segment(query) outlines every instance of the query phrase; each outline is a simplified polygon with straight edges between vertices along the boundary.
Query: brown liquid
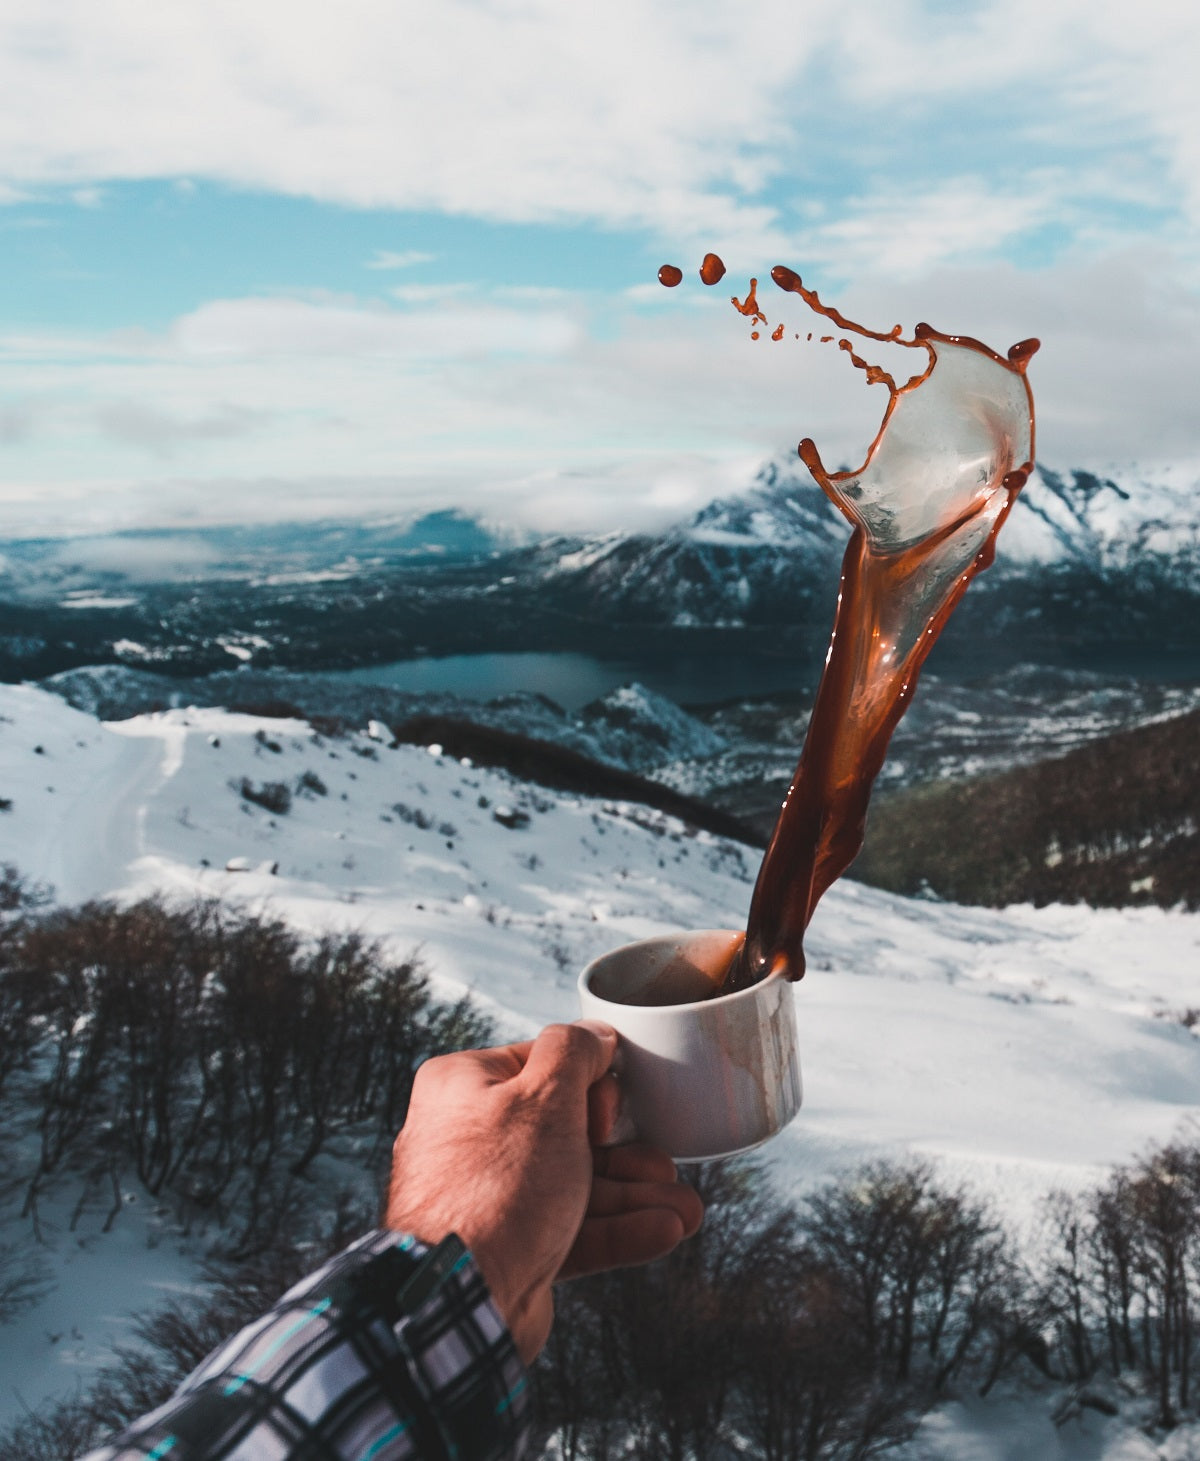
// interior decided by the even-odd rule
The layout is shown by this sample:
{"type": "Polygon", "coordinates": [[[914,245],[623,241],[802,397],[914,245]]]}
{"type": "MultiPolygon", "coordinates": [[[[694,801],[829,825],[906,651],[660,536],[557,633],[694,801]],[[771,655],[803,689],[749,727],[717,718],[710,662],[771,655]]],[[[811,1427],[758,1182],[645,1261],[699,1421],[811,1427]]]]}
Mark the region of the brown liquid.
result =
{"type": "Polygon", "coordinates": [[[679,285],[683,277],[682,270],[675,265],[665,264],[658,271],[658,280],[664,287],[673,288],[679,285]]]}
{"type": "Polygon", "coordinates": [[[751,278],[745,301],[741,301],[735,296],[731,297],[731,302],[740,313],[755,322],[768,323],[766,315],[761,311],[757,298],[757,279],[751,278]]]}
{"type": "Polygon", "coordinates": [[[715,253],[706,253],[698,272],[702,281],[707,286],[712,286],[716,284],[724,277],[726,270],[724,263],[715,253]]]}
{"type": "MultiPolygon", "coordinates": [[[[923,368],[899,386],[890,373],[858,356],[848,338],[838,343],[869,382],[887,387],[889,404],[862,469],[828,474],[811,439],[802,440],[798,452],[824,491],[855,527],[844,558],[832,638],[801,758],[759,873],[744,943],[726,975],[721,993],[733,992],[779,970],[796,980],[804,973],[803,936],[821,894],[846,870],[862,846],[869,795],[894,730],[911,698],[921,666],[973,576],[992,561],[996,537],[1033,465],[1035,413],[1024,371],[1039,342],[1021,341],[1004,359],[977,340],[943,334],[919,324],[911,340],[902,339],[899,324],[885,334],[857,325],[821,302],[793,271],[780,265],[771,274],[780,289],[800,295],[811,308],[851,334],[927,352],[923,368]]],[[[765,324],[753,279],[745,302],[732,301],[742,314],[765,324]]]]}

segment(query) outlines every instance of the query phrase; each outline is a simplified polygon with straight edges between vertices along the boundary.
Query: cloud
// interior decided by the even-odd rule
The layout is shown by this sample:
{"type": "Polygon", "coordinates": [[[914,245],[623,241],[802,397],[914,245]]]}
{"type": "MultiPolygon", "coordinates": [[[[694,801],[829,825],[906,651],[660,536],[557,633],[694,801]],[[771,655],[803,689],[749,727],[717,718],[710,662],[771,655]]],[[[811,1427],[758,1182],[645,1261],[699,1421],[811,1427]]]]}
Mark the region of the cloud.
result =
{"type": "MultiPolygon", "coordinates": [[[[283,519],[460,505],[538,528],[654,526],[749,478],[753,463],[813,435],[828,463],[860,462],[887,402],[883,390],[867,386],[838,348],[802,338],[815,323],[798,300],[764,284],[763,308],[788,330],[781,342],[751,341],[749,327],[719,294],[696,285],[689,299],[682,287],[646,309],[618,292],[503,303],[485,295],[409,309],[340,298],[220,300],[183,315],[162,333],[0,339],[0,391],[9,437],[0,506],[0,531],[28,534],[49,526],[283,519]]],[[[892,272],[864,275],[829,299],[863,323],[883,328],[927,319],[943,332],[976,335],[999,349],[1034,333],[1044,342],[1029,371],[1038,406],[1039,458],[1052,467],[1107,467],[1136,460],[1150,473],[1171,460],[1200,462],[1200,422],[1192,403],[1200,309],[1184,264],[1166,251],[1140,251],[1033,272],[1001,261],[970,268],[943,264],[899,282],[892,272]]]]}
{"type": "Polygon", "coordinates": [[[477,287],[470,282],[452,282],[394,286],[388,292],[394,298],[406,303],[422,304],[471,293],[477,287]]]}
{"type": "Polygon", "coordinates": [[[807,267],[815,267],[843,280],[865,274],[886,274],[897,278],[925,276],[943,265],[1003,256],[1012,243],[1060,216],[1072,185],[1056,171],[1048,170],[1024,179],[1020,189],[998,188],[982,177],[969,175],[947,179],[924,189],[886,185],[872,195],[850,199],[837,217],[803,230],[796,245],[807,267]]]}
{"type": "MultiPolygon", "coordinates": [[[[1007,146],[1009,166],[1030,148],[1058,151],[1061,160],[1106,156],[1109,179],[1117,186],[1149,158],[1161,163],[1170,179],[1159,200],[1170,192],[1193,225],[1200,223],[1200,94],[1181,59],[1200,48],[1200,12],[1179,0],[1144,0],[1133,12],[1123,0],[1001,0],[956,6],[900,0],[885,7],[848,7],[833,65],[847,108],[903,112],[907,131],[916,123],[933,121],[932,145],[1007,146]]],[[[1005,166],[1003,150],[993,160],[1005,166]]]]}
{"type": "Polygon", "coordinates": [[[408,268],[435,261],[437,255],[424,251],[411,249],[402,251],[376,250],[372,258],[366,262],[364,267],[374,270],[395,270],[408,268]]]}
{"type": "Polygon", "coordinates": [[[197,443],[234,441],[264,429],[274,416],[273,412],[252,409],[232,402],[219,402],[200,415],[184,418],[138,400],[115,400],[98,405],[95,412],[96,422],[102,434],[119,443],[142,447],[160,458],[173,455],[180,449],[197,443]]]}
{"type": "Polygon", "coordinates": [[[810,0],[803,25],[785,0],[749,0],[735,12],[713,0],[681,6],[654,0],[615,0],[601,9],[536,0],[517,6],[494,0],[347,0],[337,11],[270,0],[250,6],[219,0],[181,0],[148,16],[135,7],[98,8],[88,0],[48,0],[35,17],[8,9],[0,18],[0,88],[9,122],[0,124],[0,176],[16,186],[142,178],[204,178],[359,207],[427,210],[513,221],[593,220],[725,238],[771,236],[775,211],[758,198],[764,183],[785,165],[791,134],[780,99],[832,26],[837,0],[810,0]]]}
{"type": "Polygon", "coordinates": [[[70,569],[82,569],[93,572],[114,573],[134,582],[159,582],[165,579],[186,578],[220,566],[220,554],[215,547],[193,538],[156,536],[144,538],[125,538],[117,541],[109,537],[92,538],[73,537],[56,546],[49,556],[51,561],[70,569]]]}
{"type": "MultiPolygon", "coordinates": [[[[156,8],[46,0],[33,12],[10,6],[0,16],[0,202],[52,183],[87,189],[120,178],[201,178],[362,208],[421,210],[478,218],[647,230],[676,247],[798,259],[804,242],[859,258],[875,250],[914,273],[961,254],[982,238],[991,251],[1054,220],[1078,227],[1081,201],[1103,223],[1111,194],[1141,174],[1161,209],[1200,224],[1200,94],[1182,60],[1200,46],[1200,12],[1175,0],[1142,0],[1135,15],[1115,0],[979,0],[955,7],[931,0],[845,6],[838,0],[749,0],[735,8],[717,0],[614,0],[602,7],[564,5],[555,0],[346,0],[339,8],[186,0],[156,8]],[[923,224],[908,217],[904,195],[935,209],[923,224]],[[808,214],[824,205],[823,228],[808,214]]],[[[429,261],[417,250],[379,250],[365,268],[398,269],[429,261]]],[[[1121,235],[1127,240],[1147,225],[1131,219],[1121,235]]]]}
{"type": "MultiPolygon", "coordinates": [[[[282,355],[319,357],[348,356],[354,357],[395,356],[404,359],[451,358],[466,355],[557,354],[571,346],[579,329],[565,310],[520,310],[483,301],[467,306],[450,303],[455,286],[441,286],[433,296],[437,308],[403,310],[346,303],[320,303],[288,298],[257,298],[213,301],[176,321],[171,330],[172,344],[192,358],[217,355],[257,358],[282,355]]],[[[414,298],[423,303],[429,297],[420,288],[414,298]]]]}
{"type": "Polygon", "coordinates": [[[11,446],[28,440],[32,432],[36,413],[24,404],[9,403],[0,407],[0,444],[11,446]]]}

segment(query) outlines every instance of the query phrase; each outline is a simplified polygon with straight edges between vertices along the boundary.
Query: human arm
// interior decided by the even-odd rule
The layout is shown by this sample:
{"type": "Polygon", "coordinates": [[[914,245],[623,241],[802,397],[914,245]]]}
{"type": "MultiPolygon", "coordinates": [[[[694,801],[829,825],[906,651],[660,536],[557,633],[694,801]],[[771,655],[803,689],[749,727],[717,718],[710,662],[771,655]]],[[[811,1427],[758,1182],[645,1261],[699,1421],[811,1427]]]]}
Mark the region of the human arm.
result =
{"type": "Polygon", "coordinates": [[[377,1461],[457,1455],[464,1461],[491,1461],[520,1455],[527,1426],[524,1369],[549,1334],[554,1280],[658,1257],[698,1226],[702,1210],[694,1192],[677,1184],[669,1157],[647,1148],[593,1149],[590,1139],[606,1140],[615,1112],[615,1090],[606,1078],[616,1039],[606,1027],[554,1026],[532,1042],[429,1060],[418,1073],[407,1122],[396,1144],[387,1221],[412,1235],[373,1233],[287,1294],[273,1310],[218,1350],[168,1403],[87,1461],[131,1461],[135,1458],[210,1461],[236,1456],[289,1457],[316,1443],[377,1461]],[[456,1232],[471,1251],[420,1303],[403,1310],[395,1303],[420,1261],[456,1232]]]}

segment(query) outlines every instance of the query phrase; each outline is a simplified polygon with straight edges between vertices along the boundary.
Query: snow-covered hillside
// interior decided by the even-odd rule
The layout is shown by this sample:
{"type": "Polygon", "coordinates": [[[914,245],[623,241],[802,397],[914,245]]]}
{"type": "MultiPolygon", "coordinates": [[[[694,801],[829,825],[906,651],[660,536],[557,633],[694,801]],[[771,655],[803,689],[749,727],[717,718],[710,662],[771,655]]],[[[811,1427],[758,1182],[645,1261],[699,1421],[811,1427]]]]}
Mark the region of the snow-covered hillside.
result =
{"type": "MultiPolygon", "coordinates": [[[[404,953],[418,947],[442,992],[470,991],[514,1037],[576,1013],[575,974],[590,957],[622,942],[679,927],[741,925],[755,872],[755,853],[641,807],[552,793],[455,760],[434,747],[391,747],[365,733],[327,740],[300,721],[262,720],[215,710],[177,710],[104,725],[37,688],[0,686],[0,860],[53,887],[59,901],[163,891],[176,897],[218,896],[268,907],[307,929],[362,928],[404,953]],[[252,792],[280,783],[291,792],[290,810],[274,814],[243,795],[244,781],[252,792]]],[[[1200,1043],[1179,1018],[1197,999],[1200,917],[1151,909],[1115,913],[1076,908],[983,910],[899,899],[847,882],[829,893],[810,932],[810,973],[798,993],[806,1098],[801,1116],[768,1150],[780,1182],[800,1190],[869,1155],[920,1152],[991,1193],[1016,1225],[1027,1227],[1049,1188],[1079,1185],[1200,1113],[1200,1043]]],[[[189,1278],[187,1255],[156,1248],[153,1214],[123,1214],[106,1236],[97,1219],[49,1235],[62,1282],[25,1321],[0,1330],[1,1411],[71,1385],[122,1332],[122,1316],[189,1278]]]]}

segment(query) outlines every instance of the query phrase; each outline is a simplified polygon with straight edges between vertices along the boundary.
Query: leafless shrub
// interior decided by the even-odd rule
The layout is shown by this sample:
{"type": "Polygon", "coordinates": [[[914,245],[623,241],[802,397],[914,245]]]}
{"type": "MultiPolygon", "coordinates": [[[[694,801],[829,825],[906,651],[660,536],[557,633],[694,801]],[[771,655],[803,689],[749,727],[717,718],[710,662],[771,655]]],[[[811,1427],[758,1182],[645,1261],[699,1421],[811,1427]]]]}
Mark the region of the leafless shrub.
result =
{"type": "Polygon", "coordinates": [[[48,885],[32,882],[21,873],[14,863],[0,863],[0,913],[12,912],[47,905],[52,895],[48,885]]]}
{"type": "Polygon", "coordinates": [[[667,1457],[698,1461],[736,1451],[775,1461],[810,1458],[861,1461],[909,1432],[919,1405],[914,1388],[897,1384],[864,1330],[861,1309],[838,1275],[805,1240],[805,1216],[773,1196],[756,1167],[744,1164],[712,1164],[693,1175],[709,1209],[700,1235],[651,1268],[598,1276],[564,1290],[555,1328],[537,1374],[544,1424],[566,1458],[667,1457]]]}
{"type": "Polygon", "coordinates": [[[171,1194],[191,1212],[230,1224],[231,1244],[242,1252],[269,1243],[296,1203],[312,1200],[301,1180],[331,1143],[351,1139],[374,1160],[387,1149],[404,1115],[416,1067],[428,1054],[486,1040],[491,1027],[469,1004],[442,1005],[431,998],[423,969],[413,960],[389,960],[378,945],[353,932],[306,942],[281,921],[201,903],[178,909],[150,899],[124,909],[101,903],[26,919],[0,946],[0,1076],[38,1053],[40,1075],[29,1091],[41,1150],[29,1183],[26,1213],[34,1217],[41,1185],[68,1168],[130,1171],[151,1194],[171,1194]]]}
{"type": "Polygon", "coordinates": [[[306,769],[301,775],[298,780],[296,789],[298,794],[313,797],[318,796],[325,797],[328,793],[328,788],[325,782],[311,769],[306,769]]]}
{"type": "Polygon", "coordinates": [[[284,782],[265,782],[256,785],[248,778],[243,777],[240,783],[240,794],[244,800],[258,805],[275,815],[285,815],[290,811],[292,796],[291,788],[284,782]]]}
{"type": "Polygon", "coordinates": [[[1116,1169],[1100,1187],[1078,1199],[1056,1196],[1047,1207],[1053,1239],[1043,1281],[1057,1322],[1058,1363],[1064,1375],[1083,1382],[1102,1367],[1114,1376],[1139,1375],[1154,1399],[1157,1423],[1168,1428],[1197,1408],[1192,1366],[1200,1335],[1200,1144],[1181,1140],[1151,1149],[1132,1164],[1116,1169]]]}
{"type": "Polygon", "coordinates": [[[414,808],[402,802],[393,804],[391,809],[402,822],[415,826],[421,830],[430,830],[434,825],[434,818],[423,809],[418,807],[414,808]]]}
{"type": "Polygon", "coordinates": [[[30,1254],[26,1248],[11,1244],[0,1244],[0,1325],[7,1324],[38,1302],[53,1285],[48,1266],[40,1254],[30,1254]]]}

